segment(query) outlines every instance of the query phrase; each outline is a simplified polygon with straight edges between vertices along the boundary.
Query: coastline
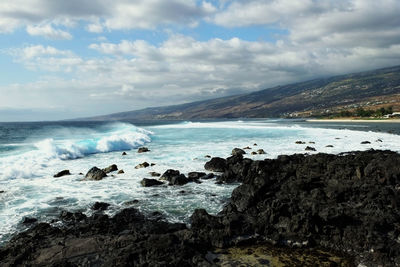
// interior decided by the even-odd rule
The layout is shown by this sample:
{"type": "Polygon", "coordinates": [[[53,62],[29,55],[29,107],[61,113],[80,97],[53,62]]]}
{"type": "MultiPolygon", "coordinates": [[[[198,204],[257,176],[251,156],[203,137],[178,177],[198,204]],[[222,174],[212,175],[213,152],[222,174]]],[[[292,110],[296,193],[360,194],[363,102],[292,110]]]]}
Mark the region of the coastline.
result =
{"type": "Polygon", "coordinates": [[[226,158],[213,158],[203,166],[205,170],[217,172],[216,183],[242,183],[233,192],[225,208],[217,215],[209,215],[205,209],[196,209],[191,216],[191,228],[181,223],[168,223],[160,213],[143,214],[135,208],[126,208],[112,218],[104,214],[104,209],[98,209],[90,218],[80,212],[63,211],[55,224],[34,221],[30,230],[17,234],[5,247],[0,247],[0,257],[6,266],[29,264],[37,265],[100,266],[132,266],[162,265],[211,266],[227,263],[238,264],[238,255],[246,254],[248,258],[242,259],[255,264],[266,264],[277,260],[290,266],[300,262],[303,266],[320,265],[356,266],[360,264],[368,266],[383,265],[392,265],[400,259],[400,246],[397,242],[400,200],[394,193],[399,180],[400,155],[396,152],[375,150],[351,152],[341,156],[330,154],[300,155],[283,155],[275,159],[255,160],[247,159],[233,150],[233,156],[226,158]],[[258,252],[266,257],[260,259],[258,252]],[[276,251],[283,247],[286,251],[276,251]]]}
{"type": "Polygon", "coordinates": [[[305,119],[306,122],[339,122],[364,123],[368,122],[375,123],[400,123],[400,119],[349,119],[336,118],[332,119],[305,119]]]}

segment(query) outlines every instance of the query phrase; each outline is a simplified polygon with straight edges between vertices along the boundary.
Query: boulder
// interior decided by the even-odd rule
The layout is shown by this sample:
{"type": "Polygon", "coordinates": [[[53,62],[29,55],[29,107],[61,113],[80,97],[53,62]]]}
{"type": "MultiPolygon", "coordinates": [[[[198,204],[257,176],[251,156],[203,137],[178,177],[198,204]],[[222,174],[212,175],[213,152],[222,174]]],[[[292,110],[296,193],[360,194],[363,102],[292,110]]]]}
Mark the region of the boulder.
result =
{"type": "Polygon", "coordinates": [[[123,171],[122,169],[118,171],[118,174],[123,174],[124,173],[124,169],[123,171]]]}
{"type": "Polygon", "coordinates": [[[6,193],[5,192],[4,190],[0,190],[0,194],[2,193],[6,193]]]}
{"type": "Polygon", "coordinates": [[[257,152],[253,151],[252,150],[251,155],[257,155],[257,152]]]}
{"type": "Polygon", "coordinates": [[[110,204],[103,202],[95,202],[92,206],[91,208],[92,210],[101,211],[107,210],[110,205],[110,204]]]}
{"type": "Polygon", "coordinates": [[[331,148],[335,146],[332,145],[326,145],[326,147],[331,148]]]}
{"type": "Polygon", "coordinates": [[[135,169],[144,168],[146,168],[150,166],[149,164],[150,163],[144,162],[140,164],[139,163],[136,167],[135,165],[135,169]]]}
{"type": "Polygon", "coordinates": [[[313,147],[307,146],[305,149],[305,151],[315,151],[317,150],[313,147]]]}
{"type": "Polygon", "coordinates": [[[155,163],[151,163],[150,166],[155,166],[156,164],[155,163]]]}
{"type": "Polygon", "coordinates": [[[138,153],[150,152],[150,150],[146,147],[141,147],[138,149],[138,153]]]}
{"type": "Polygon", "coordinates": [[[361,144],[371,144],[371,142],[369,141],[362,141],[361,144]]]}
{"type": "Polygon", "coordinates": [[[149,172],[149,174],[153,177],[157,177],[161,176],[161,174],[157,172],[149,172]]]}
{"type": "Polygon", "coordinates": [[[96,167],[92,167],[87,173],[85,176],[86,179],[89,180],[101,180],[108,175],[102,170],[96,167]]]}
{"type": "Polygon", "coordinates": [[[123,151],[122,156],[126,156],[127,154],[128,153],[124,152],[123,151]]]}
{"type": "Polygon", "coordinates": [[[56,178],[68,175],[72,175],[71,174],[69,170],[64,170],[62,171],[61,171],[54,175],[53,177],[56,178]]]}
{"type": "Polygon", "coordinates": [[[246,154],[246,152],[242,149],[238,148],[234,148],[232,151],[232,155],[235,156],[240,154],[241,155],[246,154]]]}
{"type": "Polygon", "coordinates": [[[31,224],[37,222],[37,219],[36,218],[28,217],[24,217],[22,221],[23,224],[31,224]]]}
{"type": "Polygon", "coordinates": [[[266,152],[262,149],[258,149],[257,152],[259,154],[266,154],[266,152]]]}
{"type": "Polygon", "coordinates": [[[170,185],[182,185],[186,184],[191,181],[183,174],[179,174],[181,175],[174,176],[170,179],[169,184],[170,185]]]}
{"type": "Polygon", "coordinates": [[[161,185],[164,183],[158,180],[154,179],[143,178],[145,179],[142,179],[141,184],[141,185],[145,187],[149,187],[154,186],[161,185]]]}
{"type": "Polygon", "coordinates": [[[227,163],[225,159],[219,157],[215,157],[210,160],[211,161],[206,162],[204,168],[209,171],[218,172],[224,172],[227,167],[227,163]]]}
{"type": "Polygon", "coordinates": [[[118,170],[118,168],[116,164],[113,164],[103,169],[104,172],[107,173],[113,172],[118,170]]]}
{"type": "Polygon", "coordinates": [[[252,149],[248,146],[247,146],[242,149],[244,150],[248,150],[252,149]]]}
{"type": "Polygon", "coordinates": [[[209,155],[205,155],[205,158],[211,158],[211,156],[209,155]]]}
{"type": "Polygon", "coordinates": [[[200,179],[205,176],[208,175],[204,172],[189,172],[188,175],[188,179],[192,181],[194,181],[200,179]]]}
{"type": "Polygon", "coordinates": [[[180,171],[178,170],[169,169],[163,173],[160,178],[160,180],[172,181],[171,180],[172,178],[176,176],[180,175],[180,171]]]}

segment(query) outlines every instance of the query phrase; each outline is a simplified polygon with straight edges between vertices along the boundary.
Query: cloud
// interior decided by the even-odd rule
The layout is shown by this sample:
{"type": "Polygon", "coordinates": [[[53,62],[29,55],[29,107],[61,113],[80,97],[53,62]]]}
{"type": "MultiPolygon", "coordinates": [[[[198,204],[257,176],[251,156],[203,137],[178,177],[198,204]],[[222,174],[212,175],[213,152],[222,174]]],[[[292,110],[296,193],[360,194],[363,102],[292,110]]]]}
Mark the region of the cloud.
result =
{"type": "Polygon", "coordinates": [[[59,40],[68,40],[72,39],[72,35],[69,33],[65,31],[59,29],[55,29],[49,24],[45,25],[40,25],[36,26],[28,25],[26,28],[27,33],[32,36],[43,36],[50,39],[59,40]]]}
{"type": "MultiPolygon", "coordinates": [[[[0,2],[0,32],[12,32],[17,28],[23,26],[30,26],[45,23],[61,23],[66,26],[70,26],[76,24],[80,21],[85,21],[91,23],[86,27],[88,31],[98,33],[105,27],[112,30],[129,29],[153,29],[162,25],[178,24],[191,25],[201,18],[212,14],[217,9],[210,3],[205,1],[198,3],[193,0],[172,0],[168,1],[160,0],[136,0],[132,1],[122,0],[99,0],[85,1],[75,0],[63,1],[41,0],[16,0],[12,1],[4,1],[0,2]],[[101,24],[93,24],[94,20],[104,22],[101,24]]],[[[41,35],[49,34],[54,37],[54,33],[47,25],[44,29],[28,28],[33,32],[39,31],[41,35]]],[[[65,34],[60,37],[68,37],[65,34]]],[[[61,32],[56,36],[60,36],[61,32]]]]}

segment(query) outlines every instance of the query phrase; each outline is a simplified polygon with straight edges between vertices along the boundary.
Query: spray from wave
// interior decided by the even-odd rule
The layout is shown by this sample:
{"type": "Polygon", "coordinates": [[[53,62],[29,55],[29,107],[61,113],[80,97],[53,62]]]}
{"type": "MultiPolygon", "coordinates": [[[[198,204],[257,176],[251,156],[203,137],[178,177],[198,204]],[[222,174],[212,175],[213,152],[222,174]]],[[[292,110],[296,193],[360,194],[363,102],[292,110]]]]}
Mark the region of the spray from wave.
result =
{"type": "Polygon", "coordinates": [[[47,138],[34,144],[36,148],[40,152],[49,157],[58,158],[64,160],[80,158],[92,154],[134,149],[145,144],[146,143],[151,142],[151,136],[152,132],[139,128],[129,124],[118,123],[113,125],[113,127],[108,127],[110,130],[106,132],[102,132],[94,133],[84,139],[76,140],[55,140],[52,138],[47,138]]]}

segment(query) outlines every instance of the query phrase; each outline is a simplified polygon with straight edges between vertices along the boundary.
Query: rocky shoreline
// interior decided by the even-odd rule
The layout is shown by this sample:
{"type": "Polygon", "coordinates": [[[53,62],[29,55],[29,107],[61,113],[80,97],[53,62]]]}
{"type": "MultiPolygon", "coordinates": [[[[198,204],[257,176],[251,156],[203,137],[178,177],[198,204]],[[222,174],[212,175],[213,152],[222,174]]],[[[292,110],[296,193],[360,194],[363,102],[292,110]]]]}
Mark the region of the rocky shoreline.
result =
{"type": "MultiPolygon", "coordinates": [[[[112,218],[102,213],[107,207],[107,203],[98,203],[93,209],[97,210],[90,218],[81,213],[61,212],[58,221],[51,224],[33,221],[30,229],[15,236],[0,250],[1,266],[39,265],[49,266],[202,266],[250,264],[267,265],[280,264],[288,266],[312,266],[316,264],[326,266],[398,266],[400,262],[400,155],[390,151],[377,151],[351,152],[338,155],[325,154],[305,155],[298,154],[259,161],[243,158],[243,153],[236,150],[230,158],[213,158],[204,166],[207,171],[220,172],[216,179],[217,183],[242,182],[233,192],[230,201],[217,216],[210,215],[203,209],[196,210],[191,217],[191,226],[168,222],[158,213],[144,215],[134,208],[124,209],[112,218]]],[[[179,172],[176,176],[164,178],[172,184],[180,184],[184,178],[179,172]]],[[[186,180],[195,180],[193,175],[186,180]]]]}

